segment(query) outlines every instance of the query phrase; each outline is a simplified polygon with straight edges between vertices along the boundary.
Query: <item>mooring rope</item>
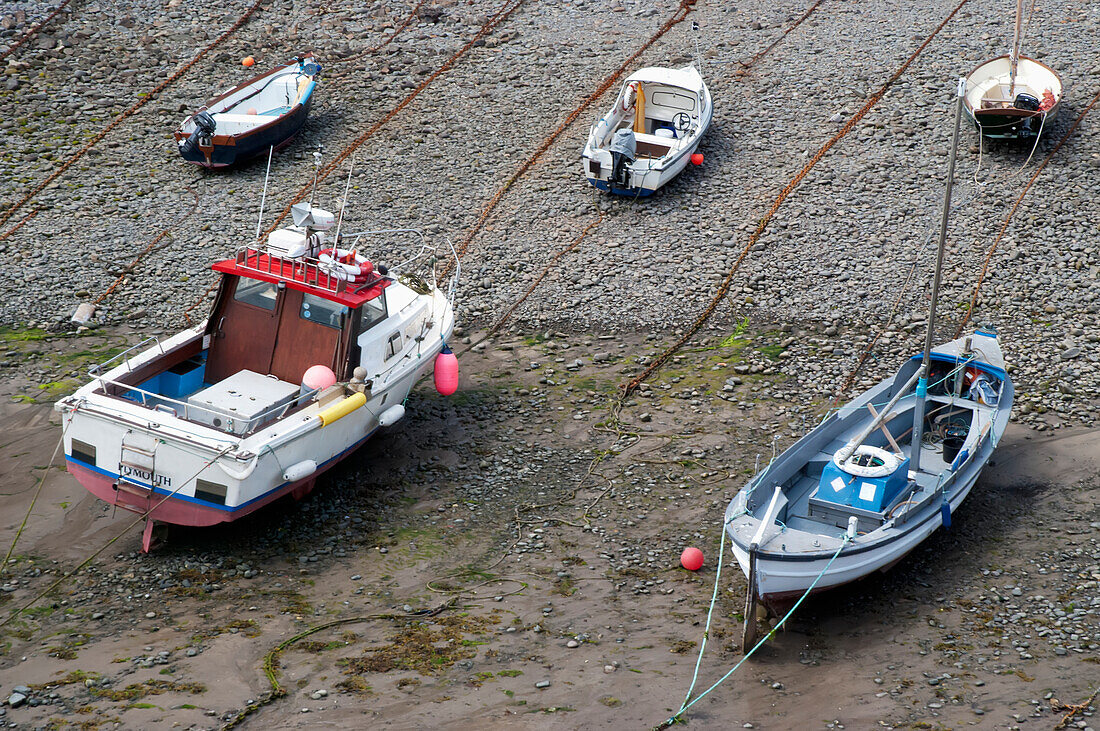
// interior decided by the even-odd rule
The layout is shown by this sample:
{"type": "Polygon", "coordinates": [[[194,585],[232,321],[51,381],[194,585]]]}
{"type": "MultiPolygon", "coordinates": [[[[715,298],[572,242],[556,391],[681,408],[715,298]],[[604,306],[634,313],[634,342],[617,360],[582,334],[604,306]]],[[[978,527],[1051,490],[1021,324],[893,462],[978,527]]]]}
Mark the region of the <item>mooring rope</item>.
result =
{"type": "MultiPolygon", "coordinates": [[[[714,690],[737,671],[749,658],[783,626],[810,594],[832,565],[845,547],[852,539],[845,533],[839,547],[803,594],[778,623],[747,653],[726,673],[700,695],[689,701],[691,691],[694,687],[696,680],[694,676],[687,696],[678,711],[660,724],[654,727],[653,731],[659,731],[671,727],[681,715],[714,690]]],[[[715,577],[715,588],[708,613],[708,631],[710,618],[716,600],[718,584],[722,568],[720,551],[720,558],[715,577]]],[[[696,676],[705,647],[706,633],[703,640],[696,666],[696,676]]],[[[726,526],[722,525],[722,545],[725,541],[726,526]]],[[[755,618],[745,617],[745,621],[756,621],[755,618]]]]}

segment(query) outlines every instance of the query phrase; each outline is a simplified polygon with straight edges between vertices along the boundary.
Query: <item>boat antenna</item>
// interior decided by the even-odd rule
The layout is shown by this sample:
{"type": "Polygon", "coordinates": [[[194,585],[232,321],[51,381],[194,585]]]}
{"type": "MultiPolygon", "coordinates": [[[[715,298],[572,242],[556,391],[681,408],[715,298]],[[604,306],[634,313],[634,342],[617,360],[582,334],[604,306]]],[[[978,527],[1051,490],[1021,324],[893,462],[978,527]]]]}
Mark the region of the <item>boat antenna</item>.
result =
{"type": "Polygon", "coordinates": [[[1014,98],[1020,51],[1022,28],[1023,4],[1024,0],[1017,0],[1016,7],[1016,12],[1013,41],[1010,56],[1010,88],[1009,97],[1014,98]]]}
{"type": "Polygon", "coordinates": [[[696,63],[699,73],[702,74],[703,66],[703,58],[700,49],[699,44],[700,26],[696,20],[692,20],[691,29],[694,34],[694,38],[696,63]]]}
{"type": "Polygon", "coordinates": [[[261,199],[261,203],[256,230],[256,240],[258,244],[260,241],[262,226],[262,219],[264,211],[266,198],[266,193],[268,186],[273,149],[270,145],[263,190],[261,199]]]}
{"type": "Polygon", "coordinates": [[[313,154],[315,169],[312,189],[311,191],[309,204],[312,209],[317,185],[319,172],[321,165],[323,145],[319,143],[318,148],[313,154]]]}
{"type": "Polygon", "coordinates": [[[354,158],[349,166],[349,170],[342,202],[336,229],[334,242],[334,246],[339,246],[341,228],[350,187],[350,183],[354,166],[354,158]]]}
{"type": "Polygon", "coordinates": [[[916,386],[911,457],[911,469],[915,474],[919,469],[929,371],[936,313],[946,244],[946,235],[951,203],[951,198],[957,151],[959,140],[962,109],[966,86],[965,79],[960,78],[957,87],[956,111],[952,145],[950,156],[939,233],[938,247],[925,342],[920,371],[920,376],[916,386]]]}

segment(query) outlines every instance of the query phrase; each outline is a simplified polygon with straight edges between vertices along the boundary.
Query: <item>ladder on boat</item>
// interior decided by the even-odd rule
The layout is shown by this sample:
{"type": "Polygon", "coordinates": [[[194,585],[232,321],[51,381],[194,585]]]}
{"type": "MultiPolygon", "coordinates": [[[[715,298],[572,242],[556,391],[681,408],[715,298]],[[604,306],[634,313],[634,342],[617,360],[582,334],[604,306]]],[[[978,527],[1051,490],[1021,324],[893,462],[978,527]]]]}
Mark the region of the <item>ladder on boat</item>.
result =
{"type": "Polygon", "coordinates": [[[115,506],[141,515],[153,507],[154,488],[156,477],[156,454],[158,443],[155,438],[142,435],[130,430],[124,434],[121,444],[115,506]]]}

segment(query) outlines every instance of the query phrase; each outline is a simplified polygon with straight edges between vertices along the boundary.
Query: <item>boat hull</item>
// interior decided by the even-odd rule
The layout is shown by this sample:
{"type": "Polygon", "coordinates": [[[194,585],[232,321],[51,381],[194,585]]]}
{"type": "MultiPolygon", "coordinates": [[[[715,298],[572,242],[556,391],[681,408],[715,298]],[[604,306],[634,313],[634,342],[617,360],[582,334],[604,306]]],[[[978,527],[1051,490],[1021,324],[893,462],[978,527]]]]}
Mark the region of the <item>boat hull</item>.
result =
{"type": "MultiPolygon", "coordinates": [[[[942,515],[938,505],[925,515],[911,521],[917,525],[889,546],[877,550],[841,552],[830,567],[831,554],[809,558],[787,557],[779,559],[758,553],[756,566],[757,572],[757,591],[760,601],[774,614],[782,613],[807,592],[817,577],[822,577],[808,594],[815,595],[852,583],[879,571],[887,571],[899,562],[942,525],[942,515]]],[[[949,502],[953,514],[969,494],[980,473],[980,467],[966,481],[949,502]]],[[[743,572],[749,574],[749,552],[734,542],[732,550],[743,572]]]]}
{"type": "Polygon", "coordinates": [[[735,558],[754,586],[757,597],[774,613],[806,594],[822,592],[891,568],[947,521],[969,494],[1005,431],[1015,394],[994,335],[980,331],[942,346],[931,354],[934,387],[928,386],[922,407],[930,431],[937,424],[934,439],[919,441],[919,470],[912,468],[914,444],[904,442],[903,435],[911,434],[919,401],[914,388],[921,356],[914,357],[895,374],[839,409],[782,453],[735,497],[725,513],[725,524],[735,558]],[[975,380],[975,387],[995,380],[1001,384],[995,399],[957,396],[948,383],[957,373],[975,380]],[[885,456],[876,466],[847,465],[857,443],[885,456]],[[894,458],[870,437],[881,429],[874,438],[893,448],[894,458]],[[875,409],[889,410],[875,428],[875,409]],[[750,552],[757,546],[754,562],[750,552]]]}
{"type": "MultiPolygon", "coordinates": [[[[276,118],[270,123],[245,133],[237,135],[213,135],[210,146],[196,146],[187,153],[180,147],[180,155],[188,162],[209,169],[223,169],[256,157],[268,151],[272,147],[279,151],[290,144],[304,125],[308,116],[312,98],[305,103],[299,105],[286,114],[276,118]]],[[[176,132],[177,142],[186,139],[186,135],[176,132]]]]}

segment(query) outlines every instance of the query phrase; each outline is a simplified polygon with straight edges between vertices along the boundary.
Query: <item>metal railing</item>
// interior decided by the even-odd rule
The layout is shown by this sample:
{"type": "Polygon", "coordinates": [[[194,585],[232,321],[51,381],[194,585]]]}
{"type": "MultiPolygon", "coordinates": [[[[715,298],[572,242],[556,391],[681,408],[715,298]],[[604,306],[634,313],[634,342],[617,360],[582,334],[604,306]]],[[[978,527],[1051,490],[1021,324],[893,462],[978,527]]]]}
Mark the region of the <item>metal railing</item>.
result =
{"type": "Polygon", "coordinates": [[[151,410],[169,414],[174,417],[202,424],[205,426],[229,433],[237,433],[234,424],[246,424],[240,434],[249,434],[259,427],[284,416],[290,411],[312,399],[321,389],[317,388],[307,390],[292,401],[271,408],[253,417],[247,418],[229,412],[196,405],[96,374],[95,379],[103,392],[107,394],[107,385],[113,386],[123,391],[119,396],[125,400],[151,410]],[[222,426],[214,426],[215,418],[223,422],[222,426]],[[207,418],[196,418],[205,414],[207,418]]]}
{"type": "Polygon", "coordinates": [[[101,374],[110,370],[109,366],[116,361],[123,358],[127,372],[134,370],[130,367],[130,353],[145,346],[151,342],[155,342],[162,356],[165,351],[157,336],[150,336],[107,360],[89,367],[88,372],[90,376],[97,377],[101,374]]]}

